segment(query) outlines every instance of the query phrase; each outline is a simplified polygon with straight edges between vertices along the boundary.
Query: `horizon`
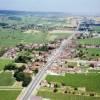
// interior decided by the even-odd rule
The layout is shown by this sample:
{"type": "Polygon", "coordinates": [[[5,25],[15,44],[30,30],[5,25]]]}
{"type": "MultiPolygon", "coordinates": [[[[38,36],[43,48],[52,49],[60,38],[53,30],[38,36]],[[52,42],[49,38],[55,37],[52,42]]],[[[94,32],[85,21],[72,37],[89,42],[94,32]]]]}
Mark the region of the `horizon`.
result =
{"type": "Polygon", "coordinates": [[[99,14],[100,16],[100,10],[99,12],[100,6],[99,8],[100,2],[100,0],[91,0],[93,1],[89,0],[88,1],[86,0],[74,0],[76,1],[70,0],[71,1],[67,0],[68,1],[64,0],[60,1],[54,0],[48,0],[44,1],[46,0],[42,1],[38,0],[37,1],[35,0],[26,1],[24,0],[19,1],[21,0],[6,0],[2,1],[0,0],[1,4],[0,2],[0,10],[7,10],[20,11],[35,12],[59,12],[66,13],[83,15],[97,15],[99,14]]]}
{"type": "MultiPolygon", "coordinates": [[[[0,8],[0,11],[4,11],[14,12],[18,12],[31,13],[53,13],[64,14],[70,16],[100,16],[100,13],[96,14],[84,14],[80,13],[82,14],[78,13],[74,13],[64,12],[50,11],[31,11],[19,10],[6,9],[2,9],[2,10],[0,8]]],[[[1,13],[2,12],[0,12],[0,13],[1,13]]]]}

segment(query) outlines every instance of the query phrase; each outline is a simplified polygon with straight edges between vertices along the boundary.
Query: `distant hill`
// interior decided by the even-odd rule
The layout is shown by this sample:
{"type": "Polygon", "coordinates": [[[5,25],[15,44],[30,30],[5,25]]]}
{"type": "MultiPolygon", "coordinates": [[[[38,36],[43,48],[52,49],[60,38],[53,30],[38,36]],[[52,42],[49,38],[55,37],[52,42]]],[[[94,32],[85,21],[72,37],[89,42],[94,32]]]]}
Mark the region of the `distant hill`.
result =
{"type": "Polygon", "coordinates": [[[17,15],[21,16],[28,15],[34,16],[47,17],[62,17],[70,15],[70,14],[63,13],[61,12],[31,12],[25,11],[21,11],[7,10],[0,10],[0,15],[17,15]]]}

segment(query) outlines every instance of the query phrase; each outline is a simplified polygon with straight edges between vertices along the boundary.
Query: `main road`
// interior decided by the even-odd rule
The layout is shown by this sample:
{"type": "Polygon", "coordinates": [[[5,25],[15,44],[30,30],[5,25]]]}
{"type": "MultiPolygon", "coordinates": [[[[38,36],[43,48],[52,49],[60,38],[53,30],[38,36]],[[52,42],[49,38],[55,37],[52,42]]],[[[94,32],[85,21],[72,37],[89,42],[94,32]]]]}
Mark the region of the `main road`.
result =
{"type": "Polygon", "coordinates": [[[71,39],[74,38],[77,31],[79,27],[79,24],[75,32],[76,33],[74,33],[68,38],[63,40],[59,48],[56,49],[51,55],[48,59],[47,64],[44,66],[43,67],[38,73],[34,79],[34,75],[32,78],[32,80],[28,87],[22,91],[20,95],[17,99],[18,100],[30,100],[30,98],[33,92],[35,92],[37,88],[38,88],[40,84],[43,79],[43,78],[46,74],[46,73],[50,66],[51,68],[52,66],[52,65],[57,58],[59,54],[60,55],[62,51],[63,53],[64,48],[66,48],[71,39]]]}

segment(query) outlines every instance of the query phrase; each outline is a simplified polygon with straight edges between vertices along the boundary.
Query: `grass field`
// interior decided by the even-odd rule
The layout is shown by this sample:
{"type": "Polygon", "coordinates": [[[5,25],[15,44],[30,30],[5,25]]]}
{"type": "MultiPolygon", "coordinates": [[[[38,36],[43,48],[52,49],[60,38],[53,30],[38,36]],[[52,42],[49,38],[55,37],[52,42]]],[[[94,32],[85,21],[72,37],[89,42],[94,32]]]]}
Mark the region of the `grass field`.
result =
{"type": "Polygon", "coordinates": [[[77,87],[86,87],[86,90],[89,91],[100,92],[100,73],[91,73],[87,74],[67,74],[64,76],[52,76],[54,75],[50,76],[52,75],[47,76],[46,80],[49,82],[51,82],[64,83],[68,86],[77,87]]]}
{"type": "Polygon", "coordinates": [[[45,91],[39,91],[37,95],[42,96],[44,98],[49,98],[51,100],[100,100],[100,98],[92,97],[81,96],[73,95],[64,94],[60,93],[56,93],[45,91]]]}
{"type": "Polygon", "coordinates": [[[100,56],[100,49],[98,48],[90,48],[84,49],[86,48],[80,48],[80,50],[82,50],[88,59],[89,58],[99,58],[100,56]]]}
{"type": "Polygon", "coordinates": [[[17,30],[13,30],[1,29],[0,32],[0,45],[1,47],[5,47],[14,46],[20,43],[27,43],[25,44],[30,43],[47,43],[49,41],[53,41],[58,38],[67,37],[71,34],[66,33],[62,34],[55,34],[57,33],[53,34],[50,34],[41,32],[37,33],[30,33],[28,34],[17,30]]]}
{"type": "Polygon", "coordinates": [[[89,70],[90,73],[100,73],[100,70],[89,70]]]}
{"type": "Polygon", "coordinates": [[[98,32],[100,32],[100,26],[94,26],[94,30],[98,32]]]}
{"type": "Polygon", "coordinates": [[[13,85],[15,81],[13,77],[12,78],[12,73],[10,72],[2,72],[4,73],[0,73],[0,86],[9,86],[13,85]]]}
{"type": "Polygon", "coordinates": [[[3,70],[4,66],[12,62],[12,60],[6,59],[0,59],[0,71],[3,70]]]}
{"type": "Polygon", "coordinates": [[[96,45],[100,45],[100,38],[89,38],[87,39],[79,39],[78,42],[77,40],[78,44],[83,44],[81,45],[85,44],[96,45]]]}
{"type": "Polygon", "coordinates": [[[16,99],[20,92],[19,90],[0,90],[0,100],[16,100],[16,99]]]}

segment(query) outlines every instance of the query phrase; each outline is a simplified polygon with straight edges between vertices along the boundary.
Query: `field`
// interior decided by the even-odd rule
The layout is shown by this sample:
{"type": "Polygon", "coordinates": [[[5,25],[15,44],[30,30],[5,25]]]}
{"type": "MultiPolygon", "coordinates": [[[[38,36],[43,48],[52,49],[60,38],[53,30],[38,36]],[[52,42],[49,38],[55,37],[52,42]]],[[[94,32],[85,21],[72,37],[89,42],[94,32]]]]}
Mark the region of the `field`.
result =
{"type": "Polygon", "coordinates": [[[100,73],[100,70],[89,70],[90,73],[100,73]]]}
{"type": "Polygon", "coordinates": [[[87,39],[80,39],[76,42],[78,42],[78,44],[82,44],[82,45],[86,44],[89,45],[87,44],[94,45],[100,45],[100,38],[89,38],[87,39]]]}
{"type": "Polygon", "coordinates": [[[94,26],[94,30],[98,32],[100,32],[100,26],[94,26]]]}
{"type": "Polygon", "coordinates": [[[14,79],[12,76],[12,73],[10,72],[4,72],[0,73],[0,86],[9,86],[13,85],[15,80],[14,79]]]}
{"type": "Polygon", "coordinates": [[[50,76],[52,75],[47,76],[46,80],[49,82],[51,82],[64,83],[68,86],[77,87],[86,87],[86,90],[89,91],[100,92],[100,73],[91,73],[87,74],[67,74],[64,76],[52,76],[54,75],[50,76]]]}
{"type": "Polygon", "coordinates": [[[89,58],[99,58],[100,56],[100,49],[98,48],[90,48],[84,49],[86,48],[80,48],[80,50],[82,50],[88,59],[89,58]]]}
{"type": "Polygon", "coordinates": [[[16,90],[0,90],[0,100],[16,100],[17,96],[19,95],[20,91],[16,90]]]}
{"type": "Polygon", "coordinates": [[[4,66],[12,62],[12,60],[6,59],[0,59],[0,71],[3,70],[4,66]]]}
{"type": "Polygon", "coordinates": [[[73,95],[64,94],[60,93],[56,93],[45,91],[39,91],[37,95],[42,96],[44,98],[50,98],[50,100],[100,100],[100,98],[92,97],[81,96],[73,95]]]}
{"type": "Polygon", "coordinates": [[[25,33],[18,30],[14,30],[8,29],[10,30],[5,29],[1,29],[0,32],[0,45],[1,47],[5,47],[14,46],[20,43],[28,44],[29,43],[47,43],[49,41],[55,41],[53,40],[60,38],[67,37],[71,34],[70,33],[66,33],[58,34],[54,33],[56,34],[50,34],[43,32],[45,33],[41,32],[36,33],[38,32],[34,33],[36,32],[31,33],[27,34],[29,33],[25,33]]]}

